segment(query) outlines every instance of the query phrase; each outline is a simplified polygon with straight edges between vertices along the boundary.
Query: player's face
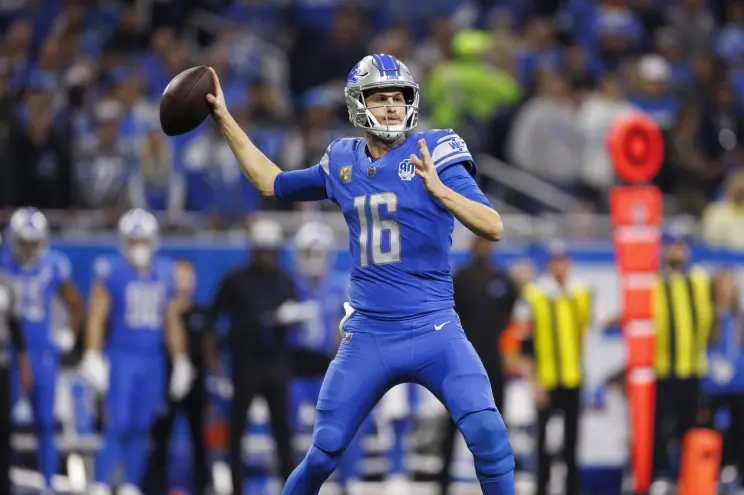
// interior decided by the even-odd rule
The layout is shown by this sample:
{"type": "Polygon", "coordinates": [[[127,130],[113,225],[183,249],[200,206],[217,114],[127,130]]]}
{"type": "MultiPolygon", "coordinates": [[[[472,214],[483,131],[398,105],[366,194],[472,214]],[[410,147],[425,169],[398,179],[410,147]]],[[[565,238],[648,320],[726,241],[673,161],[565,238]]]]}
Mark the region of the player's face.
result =
{"type": "Polygon", "coordinates": [[[371,92],[365,99],[366,106],[380,125],[395,126],[399,126],[404,125],[406,113],[405,99],[402,91],[396,90],[371,92]]]}
{"type": "Polygon", "coordinates": [[[150,264],[154,253],[151,243],[146,240],[131,240],[126,242],[124,247],[127,258],[133,265],[139,268],[147,268],[150,264]]]}
{"type": "Polygon", "coordinates": [[[43,249],[43,242],[38,240],[30,240],[18,239],[14,241],[15,247],[14,252],[14,256],[17,262],[23,265],[31,263],[37,259],[40,256],[43,249]]]}

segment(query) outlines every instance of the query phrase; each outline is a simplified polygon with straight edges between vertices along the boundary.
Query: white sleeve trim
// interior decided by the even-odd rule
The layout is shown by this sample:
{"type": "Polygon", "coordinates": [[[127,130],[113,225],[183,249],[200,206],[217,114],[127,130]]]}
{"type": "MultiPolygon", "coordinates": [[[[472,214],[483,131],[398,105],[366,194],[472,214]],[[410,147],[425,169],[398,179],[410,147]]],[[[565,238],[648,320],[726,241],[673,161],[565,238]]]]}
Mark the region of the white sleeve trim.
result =
{"type": "Polygon", "coordinates": [[[435,167],[436,169],[440,168],[445,165],[455,162],[472,161],[473,159],[469,152],[465,152],[463,153],[458,153],[449,156],[444,159],[435,162],[435,167]]]}
{"type": "Polygon", "coordinates": [[[459,137],[458,135],[453,133],[454,134],[449,134],[442,137],[437,140],[437,144],[447,140],[452,139],[459,137]]]}
{"type": "Polygon", "coordinates": [[[326,174],[330,176],[329,171],[329,159],[328,152],[325,152],[319,163],[322,169],[323,169],[326,174]]]}

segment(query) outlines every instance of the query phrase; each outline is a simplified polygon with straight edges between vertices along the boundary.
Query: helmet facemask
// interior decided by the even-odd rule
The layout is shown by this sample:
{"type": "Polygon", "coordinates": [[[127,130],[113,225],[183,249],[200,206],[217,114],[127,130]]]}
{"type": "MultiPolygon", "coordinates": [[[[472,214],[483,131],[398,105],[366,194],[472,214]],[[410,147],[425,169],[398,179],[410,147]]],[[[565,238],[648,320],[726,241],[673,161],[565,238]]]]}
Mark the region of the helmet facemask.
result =
{"type": "Polygon", "coordinates": [[[399,81],[394,85],[389,86],[382,83],[366,86],[345,88],[345,96],[350,120],[355,127],[361,128],[385,141],[394,141],[408,131],[416,126],[418,121],[419,91],[417,84],[399,81]],[[388,104],[371,107],[367,106],[366,99],[372,92],[391,91],[399,90],[403,93],[404,103],[400,104],[388,104]],[[386,122],[380,122],[371,112],[370,108],[388,108],[391,107],[405,107],[405,115],[402,124],[398,123],[389,126],[386,122]]]}

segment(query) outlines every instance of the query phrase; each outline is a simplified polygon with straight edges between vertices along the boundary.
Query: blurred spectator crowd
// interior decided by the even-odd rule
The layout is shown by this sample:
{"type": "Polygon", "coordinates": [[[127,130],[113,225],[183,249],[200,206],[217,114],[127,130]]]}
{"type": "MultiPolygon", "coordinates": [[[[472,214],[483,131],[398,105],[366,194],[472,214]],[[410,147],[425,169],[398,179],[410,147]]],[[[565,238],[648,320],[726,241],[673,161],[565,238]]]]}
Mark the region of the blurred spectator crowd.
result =
{"type": "MultiPolygon", "coordinates": [[[[285,170],[314,165],[331,139],[355,133],[346,119],[342,88],[349,69],[368,52],[386,52],[406,61],[422,86],[422,128],[454,127],[475,153],[487,153],[578,198],[581,212],[607,212],[607,192],[616,182],[605,148],[606,130],[615,117],[636,108],[651,114],[665,134],[665,162],[656,182],[667,195],[669,211],[703,216],[708,240],[744,248],[744,239],[729,239],[729,224],[743,218],[744,180],[741,175],[744,98],[744,1],[733,0],[427,0],[425,9],[415,0],[147,0],[124,2],[105,0],[7,0],[0,3],[0,145],[3,157],[0,199],[6,207],[31,204],[44,209],[105,211],[112,222],[127,207],[140,206],[167,213],[171,221],[190,211],[206,213],[215,229],[230,227],[255,210],[294,208],[262,199],[240,173],[219,132],[209,122],[185,136],[169,139],[159,130],[158,101],[169,80],[183,69],[200,64],[212,65],[220,75],[231,111],[257,145],[285,170]]],[[[496,184],[483,183],[486,190],[522,210],[539,215],[540,207],[496,184]]]]}

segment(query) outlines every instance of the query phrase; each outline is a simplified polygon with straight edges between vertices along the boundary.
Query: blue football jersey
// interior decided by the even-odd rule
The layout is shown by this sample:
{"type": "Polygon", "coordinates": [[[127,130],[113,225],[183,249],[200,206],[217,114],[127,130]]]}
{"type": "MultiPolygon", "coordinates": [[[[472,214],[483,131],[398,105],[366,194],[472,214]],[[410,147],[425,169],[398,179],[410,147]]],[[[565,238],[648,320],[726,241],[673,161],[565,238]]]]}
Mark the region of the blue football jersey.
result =
{"type": "Polygon", "coordinates": [[[419,154],[418,142],[422,137],[426,140],[433,162],[439,173],[451,166],[462,164],[474,176],[475,170],[473,159],[464,141],[451,128],[412,134],[381,158],[373,161],[367,154],[365,140],[361,138],[336,140],[330,145],[320,163],[327,176],[326,182],[327,196],[341,207],[348,226],[350,237],[351,272],[350,301],[352,306],[362,314],[381,319],[400,319],[453,307],[453,290],[450,269],[451,234],[454,228],[454,216],[428,194],[421,180],[416,176],[410,154],[419,154]]]}
{"type": "Polygon", "coordinates": [[[299,274],[294,276],[296,294],[300,301],[315,301],[318,305],[317,317],[295,328],[288,336],[288,342],[291,347],[321,353],[332,354],[337,347],[338,327],[340,321],[344,314],[343,303],[348,300],[348,275],[330,272],[317,284],[313,285],[306,278],[299,274]]]}
{"type": "Polygon", "coordinates": [[[108,323],[108,333],[105,347],[110,351],[161,351],[164,343],[163,331],[165,324],[167,304],[175,295],[175,277],[173,263],[166,260],[156,259],[149,271],[137,271],[122,255],[110,258],[100,258],[94,263],[95,280],[106,288],[110,298],[110,309],[108,323]]]}
{"type": "Polygon", "coordinates": [[[30,352],[50,350],[59,350],[53,338],[53,302],[59,291],[61,285],[69,280],[71,275],[71,267],[69,259],[62,253],[52,250],[48,250],[32,264],[25,266],[20,266],[14,259],[9,251],[5,250],[0,258],[0,264],[16,285],[16,289],[19,296],[22,328],[27,348],[30,352]]]}

